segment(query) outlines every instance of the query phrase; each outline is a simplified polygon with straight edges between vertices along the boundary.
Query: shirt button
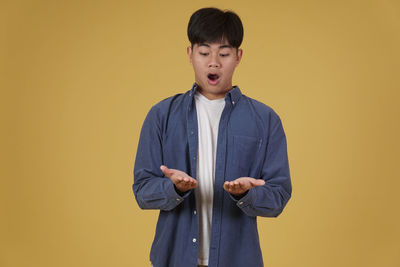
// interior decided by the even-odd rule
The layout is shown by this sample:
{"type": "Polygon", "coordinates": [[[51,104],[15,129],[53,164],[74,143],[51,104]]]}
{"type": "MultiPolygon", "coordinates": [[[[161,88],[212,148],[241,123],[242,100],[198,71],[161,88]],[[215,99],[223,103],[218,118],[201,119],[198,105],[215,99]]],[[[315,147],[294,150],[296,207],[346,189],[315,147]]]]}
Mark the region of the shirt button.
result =
{"type": "Polygon", "coordinates": [[[193,240],[193,243],[196,243],[197,239],[195,238],[193,238],[192,242],[193,240]]]}
{"type": "Polygon", "coordinates": [[[196,160],[196,157],[194,155],[193,159],[196,160]]]}
{"type": "Polygon", "coordinates": [[[235,101],[232,101],[233,106],[235,103],[235,101]]]}
{"type": "Polygon", "coordinates": [[[175,200],[180,201],[180,199],[178,198],[175,200]]]}
{"type": "Polygon", "coordinates": [[[195,132],[191,131],[191,135],[195,134],[193,133],[195,132]]]}
{"type": "Polygon", "coordinates": [[[242,205],[244,203],[241,201],[240,200],[239,205],[242,205]]]}
{"type": "Polygon", "coordinates": [[[193,213],[194,213],[195,216],[197,213],[197,211],[195,209],[193,213]]]}

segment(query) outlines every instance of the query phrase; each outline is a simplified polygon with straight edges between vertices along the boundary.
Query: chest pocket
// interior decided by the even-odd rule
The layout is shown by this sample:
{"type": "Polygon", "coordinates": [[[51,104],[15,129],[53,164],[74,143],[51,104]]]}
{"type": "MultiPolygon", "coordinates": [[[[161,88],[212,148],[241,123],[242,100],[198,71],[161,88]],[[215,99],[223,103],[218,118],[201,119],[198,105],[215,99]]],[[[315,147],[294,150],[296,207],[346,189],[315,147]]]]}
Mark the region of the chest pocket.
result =
{"type": "Polygon", "coordinates": [[[260,151],[262,140],[261,138],[252,137],[248,136],[244,136],[234,135],[233,138],[233,145],[232,166],[235,170],[239,177],[250,177],[254,176],[258,169],[257,164],[258,160],[257,160],[260,155],[260,151]]]}

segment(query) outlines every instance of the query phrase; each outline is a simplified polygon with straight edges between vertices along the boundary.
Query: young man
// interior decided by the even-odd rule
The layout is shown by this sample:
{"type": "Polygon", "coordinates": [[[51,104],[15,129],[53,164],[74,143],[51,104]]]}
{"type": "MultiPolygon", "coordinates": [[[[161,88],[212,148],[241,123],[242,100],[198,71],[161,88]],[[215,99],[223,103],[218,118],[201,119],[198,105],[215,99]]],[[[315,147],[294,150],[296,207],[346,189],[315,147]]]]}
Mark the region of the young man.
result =
{"type": "Polygon", "coordinates": [[[275,217],[280,214],[291,196],[291,183],[288,163],[285,134],[279,117],[271,108],[242,94],[238,86],[232,86],[232,75],[242,56],[241,44],[243,36],[243,27],[240,19],[235,13],[212,8],[205,8],[197,11],[191,16],[188,27],[188,36],[192,46],[187,48],[188,56],[194,70],[195,82],[191,90],[168,98],[154,105],[149,112],[142,127],[135,164],[133,189],[137,202],[142,209],[160,209],[155,236],[150,255],[150,259],[154,267],[183,267],[198,266],[241,267],[245,266],[254,267],[263,266],[257,227],[257,216],[275,217]]]}

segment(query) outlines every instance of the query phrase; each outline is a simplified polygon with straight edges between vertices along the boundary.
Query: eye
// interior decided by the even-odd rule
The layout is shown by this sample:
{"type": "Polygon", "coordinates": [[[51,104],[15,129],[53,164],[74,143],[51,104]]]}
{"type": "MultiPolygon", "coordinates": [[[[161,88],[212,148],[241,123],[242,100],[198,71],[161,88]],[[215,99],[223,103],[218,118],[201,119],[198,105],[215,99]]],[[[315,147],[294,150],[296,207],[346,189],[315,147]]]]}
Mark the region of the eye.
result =
{"type": "Polygon", "coordinates": [[[205,56],[207,56],[209,53],[200,52],[199,51],[200,55],[205,56]]]}
{"type": "Polygon", "coordinates": [[[220,54],[221,57],[225,57],[230,55],[229,54],[220,54]]]}

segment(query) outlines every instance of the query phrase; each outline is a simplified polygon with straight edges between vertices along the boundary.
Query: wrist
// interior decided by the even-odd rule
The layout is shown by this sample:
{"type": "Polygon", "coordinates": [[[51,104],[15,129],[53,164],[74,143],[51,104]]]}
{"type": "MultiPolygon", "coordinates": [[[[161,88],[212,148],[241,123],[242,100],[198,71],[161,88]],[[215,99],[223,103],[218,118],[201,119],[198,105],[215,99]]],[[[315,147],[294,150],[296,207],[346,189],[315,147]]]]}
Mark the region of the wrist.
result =
{"type": "Polygon", "coordinates": [[[238,194],[232,194],[231,192],[231,194],[234,198],[238,200],[242,198],[247,195],[247,194],[249,190],[245,191],[244,193],[238,194]]]}
{"type": "Polygon", "coordinates": [[[187,191],[183,191],[179,190],[179,189],[174,183],[174,188],[178,195],[183,196],[186,192],[187,191]]]}

